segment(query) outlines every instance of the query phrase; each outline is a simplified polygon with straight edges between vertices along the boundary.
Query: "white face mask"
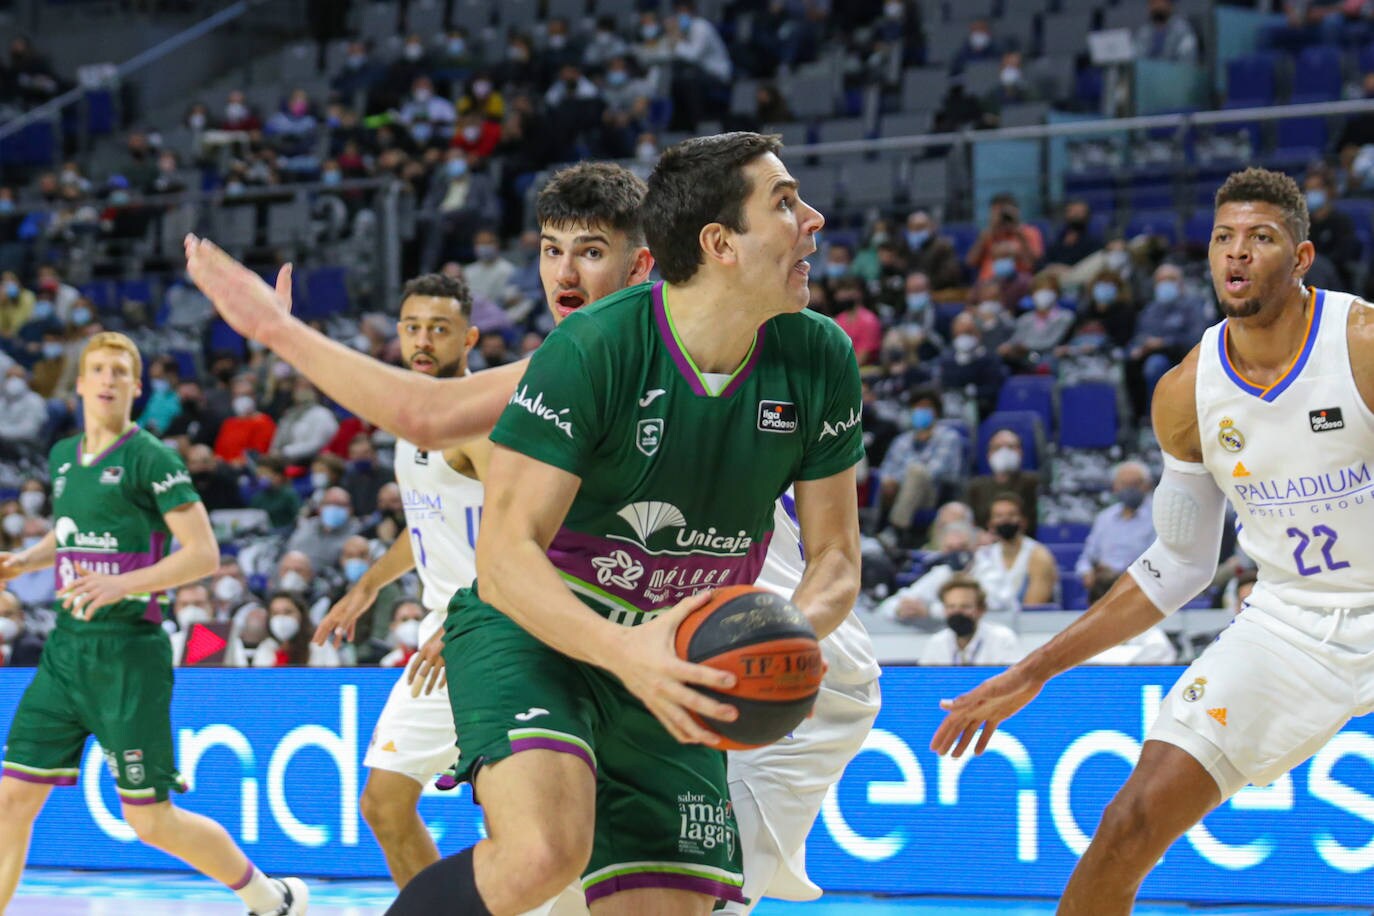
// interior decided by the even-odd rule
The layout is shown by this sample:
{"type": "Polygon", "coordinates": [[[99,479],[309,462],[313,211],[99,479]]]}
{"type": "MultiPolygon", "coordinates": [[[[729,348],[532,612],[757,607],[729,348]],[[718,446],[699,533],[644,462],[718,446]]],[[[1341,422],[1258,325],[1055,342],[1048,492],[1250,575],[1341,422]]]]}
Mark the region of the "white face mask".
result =
{"type": "Polygon", "coordinates": [[[4,617],[0,619],[0,642],[11,643],[16,639],[20,632],[20,625],[10,617],[4,617]]]}
{"type": "Polygon", "coordinates": [[[212,616],[208,609],[195,605],[187,605],[177,610],[176,617],[179,628],[183,631],[188,631],[194,624],[210,622],[212,616]]]}
{"type": "Polygon", "coordinates": [[[25,521],[24,515],[20,513],[12,513],[4,517],[0,524],[5,534],[12,538],[18,538],[23,529],[25,521]]]}
{"type": "Polygon", "coordinates": [[[233,398],[232,403],[232,408],[236,416],[244,417],[254,413],[256,409],[256,403],[254,397],[247,395],[241,395],[233,398]]]}
{"type": "Polygon", "coordinates": [[[21,492],[18,498],[19,503],[25,514],[31,517],[36,516],[41,510],[44,504],[46,497],[42,492],[32,490],[21,492]]]}
{"type": "Polygon", "coordinates": [[[28,391],[28,386],[24,379],[17,376],[11,376],[5,379],[3,388],[5,394],[11,398],[16,398],[28,391]]]}
{"type": "Polygon", "coordinates": [[[327,472],[312,472],[310,476],[310,481],[313,489],[320,490],[327,488],[330,483],[330,478],[327,472]]]}
{"type": "Polygon", "coordinates": [[[238,600],[243,595],[243,584],[231,576],[224,576],[215,583],[213,593],[216,600],[227,604],[238,600]]]}
{"type": "Polygon", "coordinates": [[[988,457],[988,463],[994,473],[1010,473],[1020,468],[1022,459],[1021,453],[1016,449],[1009,447],[1001,447],[991,452],[988,457]]]}
{"type": "Polygon", "coordinates": [[[300,630],[300,620],[293,615],[275,615],[270,618],[269,629],[274,639],[279,643],[283,644],[289,642],[300,630]]]}
{"type": "Polygon", "coordinates": [[[304,592],[308,586],[308,582],[302,574],[294,570],[289,570],[280,577],[279,586],[282,590],[292,592],[304,592]]]}
{"type": "Polygon", "coordinates": [[[1043,288],[1034,292],[1032,296],[1032,300],[1036,309],[1042,310],[1048,310],[1056,304],[1057,300],[1057,296],[1053,289],[1043,288]]]}
{"type": "Polygon", "coordinates": [[[419,621],[413,620],[407,620],[397,624],[392,630],[392,641],[394,646],[399,647],[403,646],[413,648],[418,647],[418,641],[419,621]]]}
{"type": "Polygon", "coordinates": [[[961,334],[954,337],[952,343],[956,351],[960,353],[969,353],[978,346],[978,338],[970,334],[961,334]]]}

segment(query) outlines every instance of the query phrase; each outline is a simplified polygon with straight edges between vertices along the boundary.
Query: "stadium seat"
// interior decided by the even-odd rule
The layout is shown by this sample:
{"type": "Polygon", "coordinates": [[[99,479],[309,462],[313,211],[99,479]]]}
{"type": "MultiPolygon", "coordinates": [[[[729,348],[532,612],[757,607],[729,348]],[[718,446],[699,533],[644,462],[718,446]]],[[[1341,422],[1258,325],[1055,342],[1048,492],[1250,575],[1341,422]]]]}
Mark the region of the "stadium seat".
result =
{"type": "Polygon", "coordinates": [[[89,299],[99,312],[106,312],[118,306],[118,299],[113,295],[111,285],[108,281],[97,280],[82,285],[78,288],[81,295],[89,299]]]}
{"type": "Polygon", "coordinates": [[[1199,209],[1192,213],[1185,223],[1184,240],[1191,245],[1205,245],[1209,243],[1214,220],[1214,216],[1211,210],[1199,209]]]}
{"type": "Polygon", "coordinates": [[[1000,390],[996,407],[997,411],[1030,411],[1039,415],[1043,430],[1048,434],[1054,430],[1054,377],[1046,375],[1016,375],[1008,378],[1000,390]]]}
{"type": "Polygon", "coordinates": [[[1152,210],[1135,212],[1126,223],[1125,235],[1129,238],[1141,235],[1151,235],[1163,237],[1171,244],[1175,243],[1179,238],[1178,221],[1178,214],[1176,210],[1152,210]]]}
{"type": "Polygon", "coordinates": [[[129,280],[121,281],[118,285],[117,301],[121,303],[125,301],[133,301],[145,304],[151,304],[154,297],[152,286],[148,278],[138,278],[129,280]]]}
{"type": "Polygon", "coordinates": [[[1247,103],[1243,107],[1256,107],[1272,104],[1276,98],[1276,59],[1273,53],[1259,53],[1233,59],[1227,63],[1227,103],[1247,103]]]}
{"type": "MultiPolygon", "coordinates": [[[[1326,119],[1322,117],[1311,117],[1307,118],[1285,118],[1275,122],[1275,155],[1306,159],[1320,158],[1328,144],[1328,129],[1326,119]]],[[[1295,96],[1290,100],[1294,104],[1327,101],[1323,97],[1315,96],[1295,96]]]]}
{"type": "Polygon", "coordinates": [[[1042,445],[1045,441],[1045,434],[1039,414],[1034,411],[998,411],[992,413],[979,424],[979,435],[975,454],[977,462],[976,474],[990,474],[986,459],[988,443],[994,433],[1001,429],[1011,429],[1019,435],[1022,441],[1023,451],[1022,467],[1026,470],[1037,470],[1041,464],[1042,445]]]}
{"type": "Polygon", "coordinates": [[[347,286],[347,269],[338,265],[313,269],[307,274],[305,283],[306,301],[298,312],[301,318],[322,318],[331,316],[348,310],[350,301],[347,286]]]}
{"type": "Polygon", "coordinates": [[[1295,60],[1292,92],[1295,99],[1300,97],[1312,100],[1336,100],[1341,99],[1343,84],[1341,53],[1338,48],[1322,45],[1302,49],[1295,60]]]}
{"type": "Polygon", "coordinates": [[[1048,549],[1055,559],[1057,566],[1061,573],[1067,573],[1071,574],[1083,550],[1083,544],[1078,542],[1047,542],[1040,538],[1036,538],[1048,549]]]}
{"type": "Polygon", "coordinates": [[[1061,415],[1070,419],[1060,425],[1058,440],[1060,445],[1067,448],[1104,449],[1117,445],[1118,427],[1118,392],[1115,385],[1104,383],[1084,383],[1061,388],[1059,392],[1061,415]]]}
{"type": "Polygon", "coordinates": [[[1065,522],[1051,525],[1040,525],[1037,530],[1037,539],[1044,543],[1081,543],[1085,541],[1091,529],[1091,525],[1086,523],[1065,522]]]}
{"type": "Polygon", "coordinates": [[[208,336],[208,348],[211,353],[228,353],[242,359],[246,354],[246,341],[239,334],[220,318],[215,318],[210,322],[208,336]]]}
{"type": "Polygon", "coordinates": [[[1088,607],[1087,590],[1077,576],[1060,576],[1060,586],[1063,606],[1065,610],[1084,610],[1088,607]]]}

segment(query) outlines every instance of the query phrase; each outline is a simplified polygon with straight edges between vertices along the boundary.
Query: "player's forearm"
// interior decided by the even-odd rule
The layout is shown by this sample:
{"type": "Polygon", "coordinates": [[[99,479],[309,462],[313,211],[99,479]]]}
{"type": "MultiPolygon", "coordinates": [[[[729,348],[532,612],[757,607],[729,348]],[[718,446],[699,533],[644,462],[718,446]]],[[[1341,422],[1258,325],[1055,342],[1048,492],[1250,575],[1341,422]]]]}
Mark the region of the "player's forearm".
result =
{"type": "Polygon", "coordinates": [[[181,546],[153,565],[121,575],[121,583],[130,595],[158,592],[173,588],[208,577],[218,569],[219,558],[217,545],[212,538],[208,543],[194,543],[181,546]]]}
{"type": "Polygon", "coordinates": [[[1132,576],[1122,575],[1105,596],[1070,626],[1025,658],[1017,666],[1042,683],[1064,671],[1083,663],[1104,651],[1128,640],[1158,624],[1164,616],[1141,590],[1132,576]]]}
{"type": "Polygon", "coordinates": [[[329,338],[296,319],[285,316],[263,332],[263,343],[303,374],[325,394],[357,416],[427,450],[443,450],[490,431],[523,372],[523,363],[456,379],[438,379],[385,364],[329,338]]]}
{"type": "Polygon", "coordinates": [[[15,555],[15,563],[18,567],[21,574],[51,567],[55,561],[56,539],[55,532],[49,531],[39,542],[15,555]]]}
{"type": "Polygon", "coordinates": [[[481,598],[505,614],[533,636],[563,654],[611,670],[615,657],[615,648],[623,628],[596,614],[571,593],[539,544],[531,540],[500,543],[487,549],[480,539],[476,567],[481,598]]]}
{"type": "Polygon", "coordinates": [[[403,531],[395,540],[389,549],[367,570],[359,581],[359,585],[375,593],[395,581],[414,567],[413,553],[409,537],[403,531]]]}
{"type": "Polygon", "coordinates": [[[860,589],[860,556],[856,545],[853,551],[837,546],[807,558],[806,570],[793,597],[793,602],[806,616],[815,630],[818,638],[824,638],[838,626],[852,610],[860,589]]]}

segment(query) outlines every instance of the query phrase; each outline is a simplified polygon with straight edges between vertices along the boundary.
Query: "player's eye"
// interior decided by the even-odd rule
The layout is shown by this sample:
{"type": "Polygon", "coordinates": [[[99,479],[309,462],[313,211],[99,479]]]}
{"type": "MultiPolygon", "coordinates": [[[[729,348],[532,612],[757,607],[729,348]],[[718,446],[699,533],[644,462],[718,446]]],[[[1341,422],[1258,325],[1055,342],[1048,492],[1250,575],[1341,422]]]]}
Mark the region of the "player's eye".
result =
{"type": "Polygon", "coordinates": [[[544,249],[544,253],[546,257],[555,258],[561,255],[561,251],[553,246],[549,246],[544,249]]]}
{"type": "Polygon", "coordinates": [[[589,248],[584,252],[584,256],[594,260],[602,258],[604,256],[604,252],[598,248],[589,248]]]}
{"type": "Polygon", "coordinates": [[[789,196],[784,196],[780,199],[779,208],[783,210],[791,210],[793,207],[793,199],[789,196]]]}

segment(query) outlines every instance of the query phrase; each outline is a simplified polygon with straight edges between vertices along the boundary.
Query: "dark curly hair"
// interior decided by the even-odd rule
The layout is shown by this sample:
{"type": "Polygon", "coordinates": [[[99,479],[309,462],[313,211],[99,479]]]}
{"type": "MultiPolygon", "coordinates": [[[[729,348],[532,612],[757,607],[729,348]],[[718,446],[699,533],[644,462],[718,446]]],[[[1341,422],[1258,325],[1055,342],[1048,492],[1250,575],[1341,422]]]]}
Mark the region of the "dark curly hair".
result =
{"type": "Polygon", "coordinates": [[[418,276],[408,281],[403,287],[400,301],[403,303],[412,296],[420,296],[440,298],[451,298],[458,301],[463,319],[471,321],[472,297],[466,282],[460,278],[451,277],[441,273],[431,273],[418,276]]]}
{"type": "Polygon", "coordinates": [[[563,229],[576,225],[589,225],[623,232],[633,246],[644,246],[645,240],[640,209],[647,189],[643,180],[623,166],[605,162],[582,162],[557,171],[539,193],[536,202],[536,218],[539,225],[563,229]]]}
{"type": "Polygon", "coordinates": [[[1303,192],[1292,178],[1283,173],[1256,167],[1251,167],[1241,171],[1232,173],[1217,192],[1215,198],[1215,209],[1229,202],[1247,203],[1260,202],[1270,204],[1282,211],[1284,225],[1292,237],[1295,245],[1308,239],[1310,217],[1303,192]]]}
{"type": "Polygon", "coordinates": [[[648,191],[644,200],[643,217],[648,242],[662,277],[671,284],[689,281],[702,263],[699,235],[704,226],[716,222],[737,233],[748,231],[743,208],[753,189],[743,172],[744,166],[766,153],[778,154],[783,146],[779,136],[744,132],[731,133],[688,139],[664,151],[648,181],[648,191]]]}

